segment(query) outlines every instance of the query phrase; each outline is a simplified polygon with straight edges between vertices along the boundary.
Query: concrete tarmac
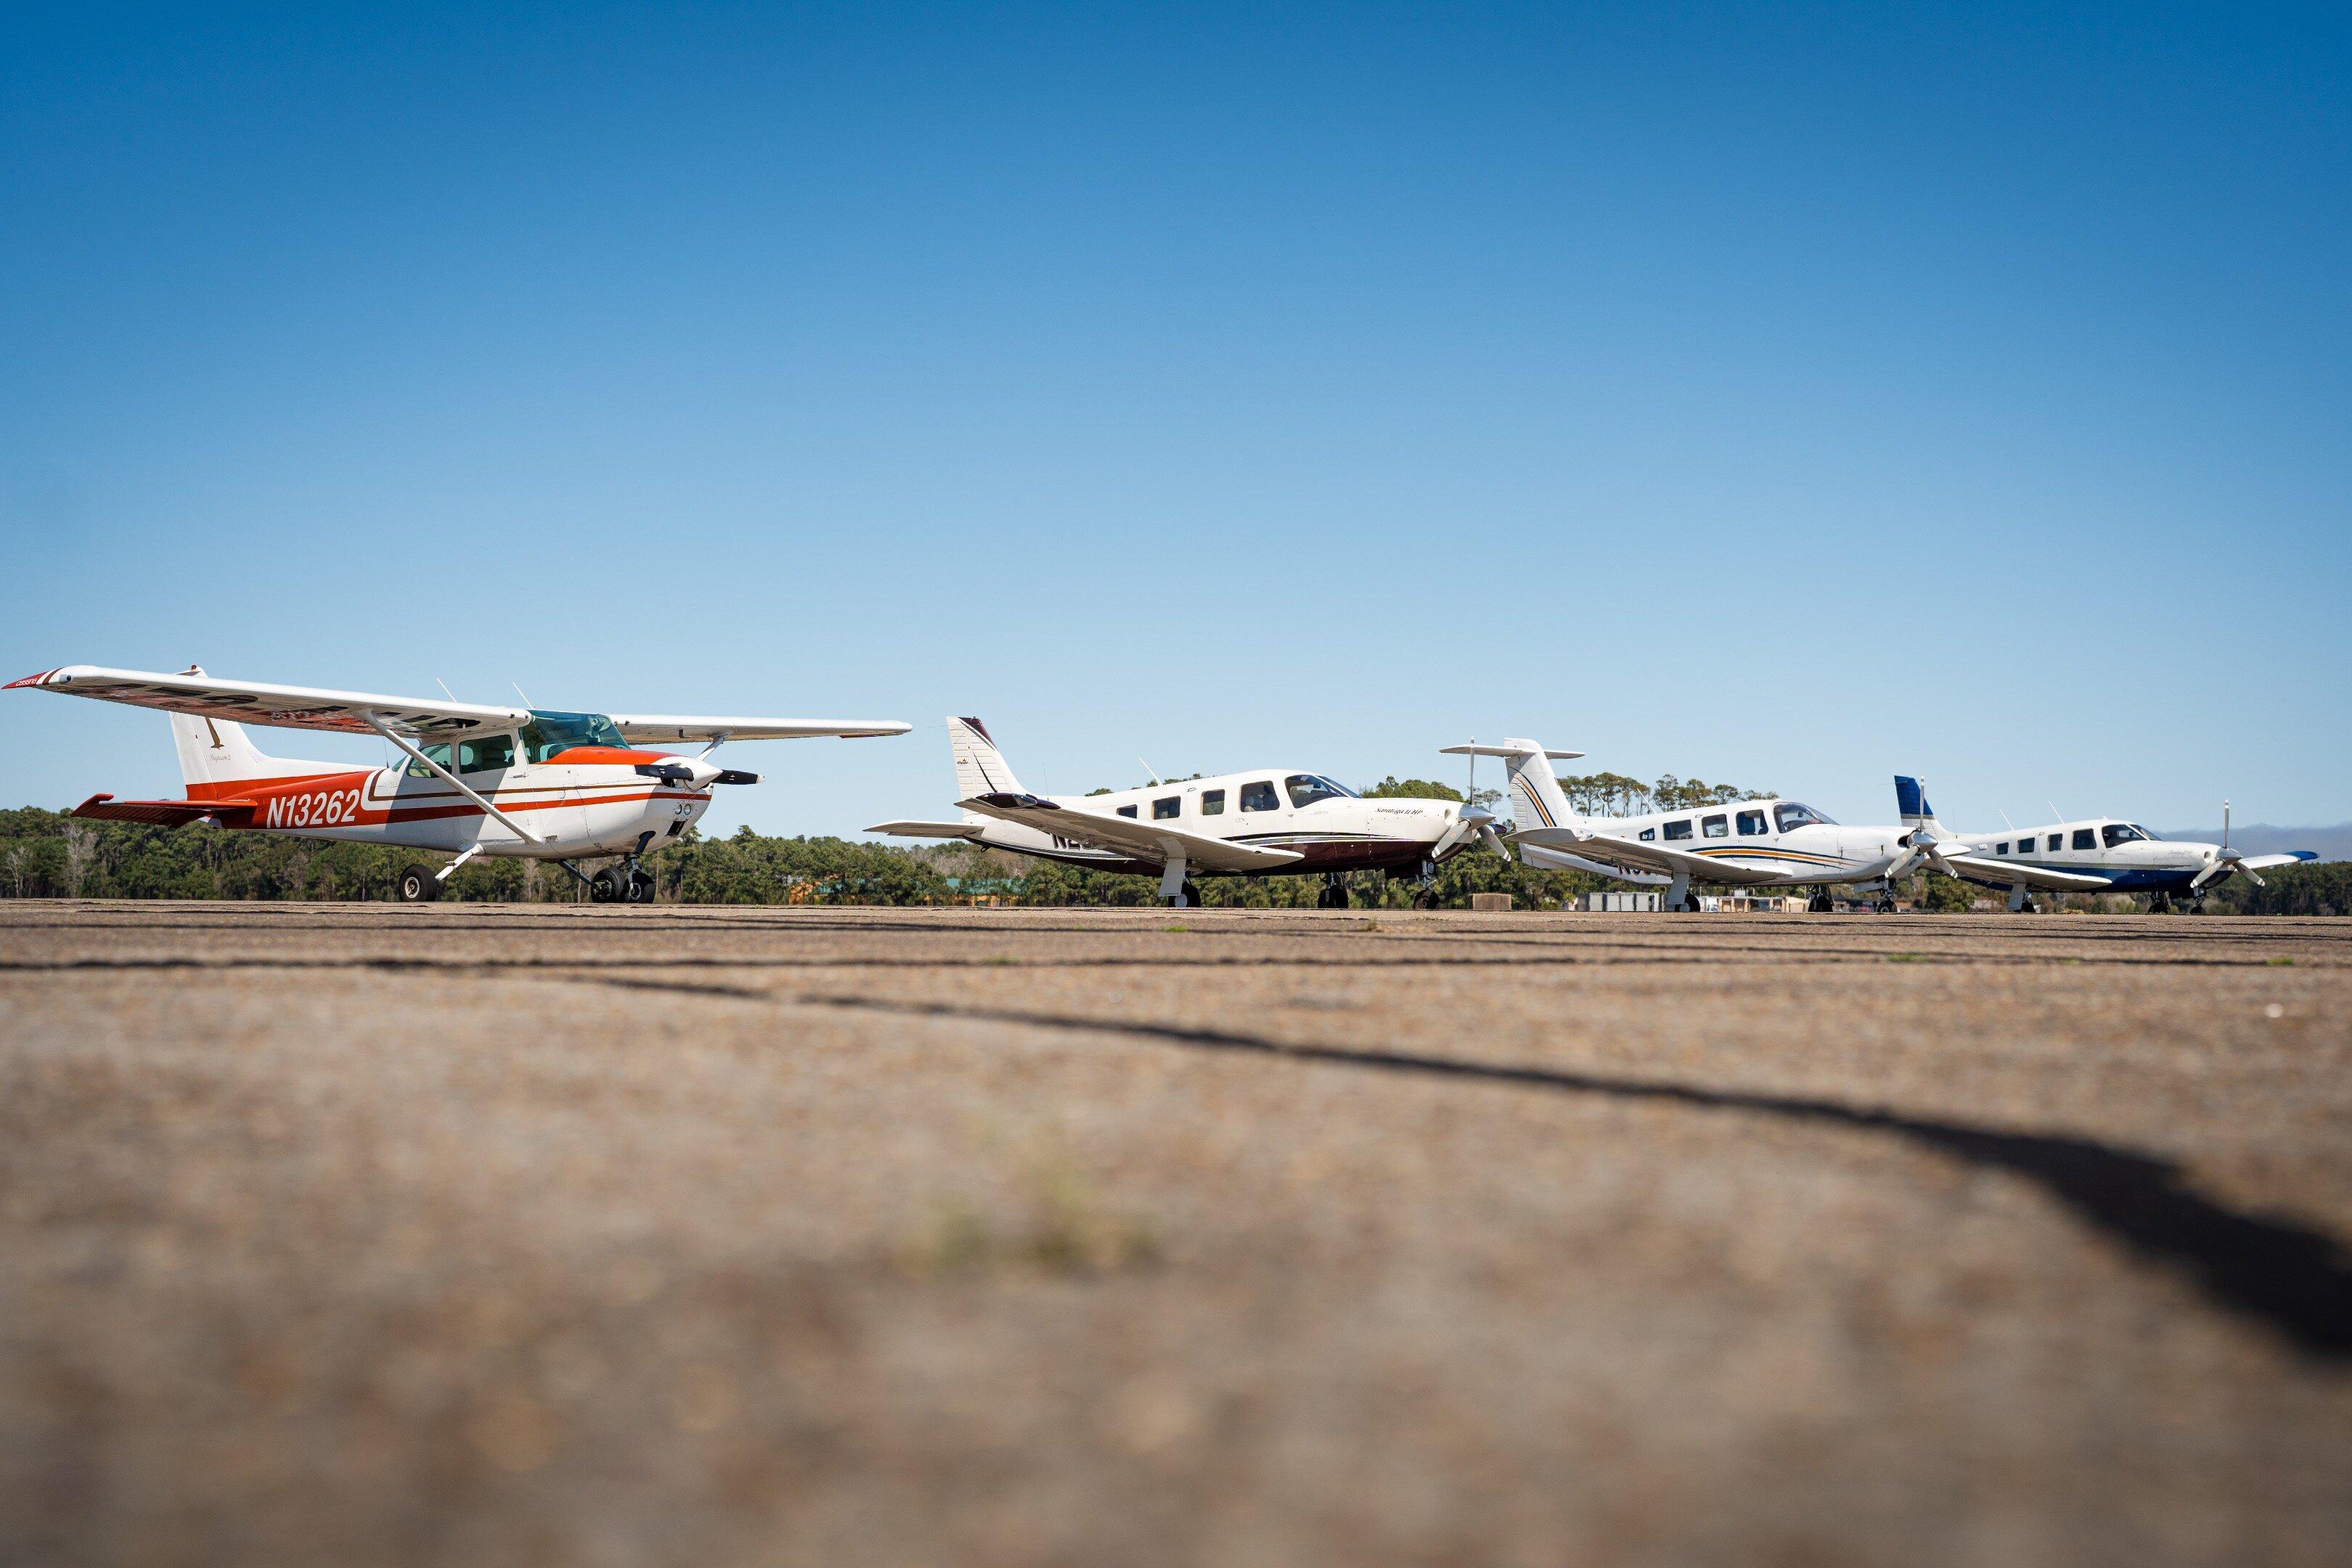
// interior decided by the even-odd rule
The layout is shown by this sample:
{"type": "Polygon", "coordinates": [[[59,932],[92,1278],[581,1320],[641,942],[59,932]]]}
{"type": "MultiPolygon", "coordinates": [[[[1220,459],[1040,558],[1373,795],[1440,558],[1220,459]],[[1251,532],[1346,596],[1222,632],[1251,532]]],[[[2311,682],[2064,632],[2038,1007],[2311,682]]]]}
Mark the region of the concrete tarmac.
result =
{"type": "Polygon", "coordinates": [[[2352,921],[2104,917],[1766,917],[33,903],[0,903],[0,1561],[28,1563],[433,1564],[2331,1563],[2352,1529],[2352,921]]]}

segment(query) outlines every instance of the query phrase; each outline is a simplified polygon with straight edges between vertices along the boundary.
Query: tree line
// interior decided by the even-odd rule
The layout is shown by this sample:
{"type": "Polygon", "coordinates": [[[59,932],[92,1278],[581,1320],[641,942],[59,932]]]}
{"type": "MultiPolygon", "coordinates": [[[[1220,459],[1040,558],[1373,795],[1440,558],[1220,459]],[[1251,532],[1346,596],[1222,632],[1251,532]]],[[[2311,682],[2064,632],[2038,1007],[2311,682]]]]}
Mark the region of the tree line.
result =
{"type": "MultiPolygon", "coordinates": [[[[400,870],[431,856],[403,848],[206,828],[93,821],[28,806],[0,812],[0,897],[356,900],[389,900],[400,870]]],[[[824,837],[777,837],[742,828],[724,838],[693,833],[645,857],[661,900],[723,904],[947,904],[976,900],[1041,905],[1151,906],[1158,879],[1041,860],[959,841],[914,847],[824,837]]],[[[1473,892],[1508,892],[1521,908],[1559,908],[1582,892],[1622,885],[1583,873],[1527,868],[1479,843],[1442,866],[1430,890],[1440,907],[1464,907],[1473,892]]],[[[2266,887],[2232,878],[2212,898],[2221,912],[2336,915],[2352,912],[2352,862],[2326,862],[2265,871],[2266,887]]],[[[1647,784],[1606,773],[1560,781],[1572,805],[1595,813],[1681,809],[1755,796],[1730,786],[1666,777],[1647,784]]],[[[557,865],[526,860],[478,858],[452,875],[444,896],[472,901],[568,902],[583,897],[575,881],[557,865]]],[[[1204,903],[1211,908],[1314,908],[1320,878],[1200,879],[1204,903]]],[[[1363,872],[1349,879],[1360,906],[1407,908],[1420,890],[1415,882],[1363,872]]],[[[1927,910],[1966,910],[1986,891],[1933,875],[1913,884],[1913,899],[1927,910]]],[[[1364,794],[1461,801],[1461,791],[1430,780],[1389,778],[1364,794]]]]}

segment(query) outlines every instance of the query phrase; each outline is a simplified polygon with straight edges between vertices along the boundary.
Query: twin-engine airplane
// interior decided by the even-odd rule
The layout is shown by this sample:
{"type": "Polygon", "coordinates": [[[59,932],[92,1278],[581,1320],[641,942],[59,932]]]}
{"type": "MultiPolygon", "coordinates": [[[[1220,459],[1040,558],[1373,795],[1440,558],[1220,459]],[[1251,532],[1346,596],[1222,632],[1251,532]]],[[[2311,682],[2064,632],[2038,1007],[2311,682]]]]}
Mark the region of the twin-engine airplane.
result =
{"type": "Polygon", "coordinates": [[[1179,906],[1200,904],[1192,874],[1240,876],[1324,874],[1320,908],[1346,908],[1351,900],[1342,877],[1357,870],[1423,871],[1449,858],[1483,834],[1496,843],[1491,814],[1451,801],[1407,798],[1367,799],[1324,775],[1273,767],[1088,796],[1041,796],[1024,789],[978,718],[948,718],[961,817],[959,821],[887,821],[867,830],[908,837],[952,838],[1107,871],[1160,876],[1161,899],[1179,906]]]}
{"type": "Polygon", "coordinates": [[[1918,780],[1898,774],[1895,780],[1899,812],[1906,826],[1938,846],[1958,846],[1961,853],[1942,858],[1956,868],[1949,872],[1984,886],[2008,889],[2011,911],[2032,910],[2030,889],[2054,885],[2033,877],[2063,876],[2062,886],[2079,890],[2147,894],[2152,912],[2169,912],[2176,899],[2187,900],[2192,912],[2201,912],[2209,891],[2241,872],[2263,887],[2259,870],[2316,859],[2312,850],[2247,856],[2229,847],[2229,806],[2226,801],[2221,843],[2161,839],[2143,827],[2116,818],[2095,818],[2063,822],[2024,832],[1949,834],[1938,824],[1918,780]]]}
{"type": "Polygon", "coordinates": [[[5,689],[40,689],[162,710],[169,712],[187,792],[184,800],[124,801],[95,794],[71,815],[169,826],[205,821],[225,827],[399,846],[456,855],[440,871],[412,865],[397,879],[399,897],[414,902],[436,897],[449,873],[477,855],[553,859],[587,885],[597,901],[645,902],[654,885],[636,859],[657,841],[678,837],[709,808],[713,785],[757,784],[759,774],[718,766],[709,753],[729,740],[896,735],[911,728],[902,721],[616,715],[528,710],[212,679],[196,667],[176,676],[73,665],[10,682],[5,689]],[[245,724],[380,736],[406,754],[407,763],[377,769],[266,756],[247,738],[245,724]],[[637,742],[704,741],[694,757],[636,749],[637,742]],[[589,876],[574,861],[610,856],[623,860],[589,876]]]}
{"type": "Polygon", "coordinates": [[[1769,797],[1625,817],[1591,817],[1576,813],[1563,795],[1542,747],[1533,741],[1509,740],[1498,746],[1475,748],[1475,753],[1507,759],[1517,826],[1509,836],[1528,865],[1583,870],[1636,881],[1668,882],[1667,908],[1695,910],[1692,882],[1752,887],[1813,887],[1808,908],[1818,912],[1830,910],[1829,887],[1859,884],[1875,892],[1881,911],[1894,910],[1893,886],[1924,866],[1979,881],[1997,871],[2010,883],[2042,889],[2099,890],[2108,883],[2066,868],[1997,861],[1941,830],[1926,813],[1899,826],[1845,826],[1799,802],[1769,797]]]}

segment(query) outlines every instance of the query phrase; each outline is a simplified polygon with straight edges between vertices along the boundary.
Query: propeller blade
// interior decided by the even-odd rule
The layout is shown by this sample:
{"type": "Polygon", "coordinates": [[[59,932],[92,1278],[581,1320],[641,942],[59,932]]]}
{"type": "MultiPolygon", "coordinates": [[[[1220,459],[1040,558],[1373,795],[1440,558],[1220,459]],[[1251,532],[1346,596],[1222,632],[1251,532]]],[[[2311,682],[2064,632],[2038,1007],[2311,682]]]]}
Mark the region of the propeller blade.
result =
{"type": "Polygon", "coordinates": [[[2242,865],[2239,865],[2236,868],[2240,873],[2245,875],[2258,887],[2267,887],[2266,882],[2252,869],[2242,865]]]}
{"type": "Polygon", "coordinates": [[[2193,893],[2201,890],[2207,884],[2225,877],[2234,870],[2239,869],[2232,859],[2217,857],[2192,879],[2189,890],[2193,893]]]}
{"type": "Polygon", "coordinates": [[[1478,831],[1486,843],[1507,863],[1514,858],[1508,847],[1502,838],[1491,820],[1479,826],[1478,831]]]}

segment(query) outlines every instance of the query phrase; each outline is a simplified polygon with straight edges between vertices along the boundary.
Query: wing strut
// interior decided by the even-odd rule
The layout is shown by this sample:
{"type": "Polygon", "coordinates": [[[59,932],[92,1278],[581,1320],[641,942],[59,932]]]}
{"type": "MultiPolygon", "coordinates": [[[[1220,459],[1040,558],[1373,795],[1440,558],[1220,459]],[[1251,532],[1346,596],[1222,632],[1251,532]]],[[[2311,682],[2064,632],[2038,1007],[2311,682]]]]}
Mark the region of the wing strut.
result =
{"type": "Polygon", "coordinates": [[[488,799],[465,783],[457,775],[388,727],[373,710],[368,710],[362,716],[366,723],[386,740],[445,781],[526,843],[539,845],[542,842],[521,826],[488,799]]]}

